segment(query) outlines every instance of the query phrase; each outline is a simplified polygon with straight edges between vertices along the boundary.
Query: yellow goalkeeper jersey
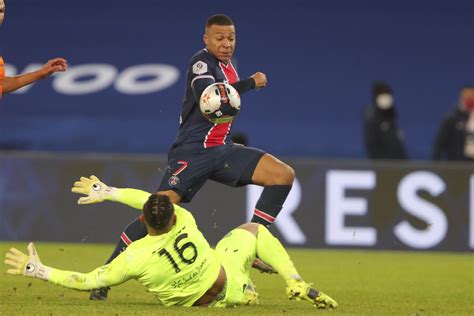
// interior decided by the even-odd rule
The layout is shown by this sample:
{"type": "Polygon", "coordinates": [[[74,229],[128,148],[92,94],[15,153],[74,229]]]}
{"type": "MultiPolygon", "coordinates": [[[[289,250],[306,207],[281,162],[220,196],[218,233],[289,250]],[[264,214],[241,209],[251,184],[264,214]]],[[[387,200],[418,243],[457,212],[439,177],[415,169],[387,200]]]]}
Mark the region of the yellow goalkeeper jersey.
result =
{"type": "Polygon", "coordinates": [[[51,282],[71,288],[82,290],[110,286],[120,284],[130,279],[136,279],[156,295],[163,305],[168,306],[178,305],[183,306],[190,306],[210,288],[217,278],[220,271],[221,264],[215,252],[199,230],[192,214],[183,208],[175,205],[176,223],[170,232],[157,236],[147,236],[130,244],[127,249],[111,262],[87,274],[52,269],[49,278],[51,282]]]}

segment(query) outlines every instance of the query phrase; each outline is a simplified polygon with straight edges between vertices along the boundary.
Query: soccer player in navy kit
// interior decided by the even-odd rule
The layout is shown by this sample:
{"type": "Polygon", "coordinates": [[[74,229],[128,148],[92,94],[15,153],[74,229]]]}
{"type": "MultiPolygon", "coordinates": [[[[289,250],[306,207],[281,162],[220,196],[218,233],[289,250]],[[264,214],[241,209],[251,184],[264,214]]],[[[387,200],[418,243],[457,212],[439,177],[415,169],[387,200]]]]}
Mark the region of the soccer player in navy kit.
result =
{"type": "MultiPolygon", "coordinates": [[[[258,149],[235,144],[231,140],[229,135],[233,123],[214,124],[208,121],[200,112],[199,99],[205,88],[216,82],[228,82],[241,94],[254,89],[266,87],[267,81],[265,74],[258,72],[246,79],[241,80],[232,61],[236,40],[235,28],[231,19],[224,15],[213,15],[207,21],[203,40],[207,46],[192,57],[187,71],[186,88],[180,119],[180,125],[177,137],[168,155],[168,167],[164,175],[158,191],[161,194],[167,195],[174,204],[191,201],[193,197],[208,179],[231,186],[236,187],[252,184],[263,186],[264,190],[256,205],[252,222],[270,226],[278,215],[291,189],[294,178],[294,170],[278,159],[258,149]]],[[[107,262],[111,261],[132,242],[145,236],[147,232],[142,219],[138,218],[124,230],[114,252],[107,262]]],[[[91,299],[107,299],[107,288],[91,292],[91,299]]]]}

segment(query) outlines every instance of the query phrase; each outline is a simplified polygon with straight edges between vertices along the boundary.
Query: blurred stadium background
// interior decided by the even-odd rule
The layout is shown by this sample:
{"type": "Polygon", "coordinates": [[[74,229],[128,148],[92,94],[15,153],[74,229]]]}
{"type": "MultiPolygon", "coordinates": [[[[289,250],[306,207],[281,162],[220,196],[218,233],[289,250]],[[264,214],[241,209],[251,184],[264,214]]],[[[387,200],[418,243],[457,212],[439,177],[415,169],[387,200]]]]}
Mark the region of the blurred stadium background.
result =
{"type": "MultiPolygon", "coordinates": [[[[290,2],[244,1],[221,3],[210,1],[99,1],[24,0],[7,2],[6,20],[0,30],[0,50],[10,75],[32,70],[53,57],[66,57],[70,70],[6,96],[0,103],[0,238],[5,246],[14,241],[78,242],[85,244],[115,242],[123,227],[137,215],[123,206],[108,204],[78,207],[75,196],[69,191],[73,182],[82,175],[95,174],[111,185],[156,190],[166,167],[166,153],[176,134],[188,60],[201,47],[204,20],[211,14],[224,13],[232,16],[237,28],[237,58],[241,78],[258,71],[264,71],[270,80],[268,88],[244,96],[241,112],[232,130],[248,135],[250,145],[281,157],[296,169],[297,182],[273,230],[288,247],[382,250],[463,252],[448,263],[460,273],[454,276],[464,295],[456,314],[473,313],[474,287],[474,169],[472,163],[430,162],[434,138],[444,116],[456,104],[460,87],[474,82],[474,3],[470,0],[444,1],[294,1],[290,2]],[[363,137],[363,107],[371,102],[370,84],[377,79],[387,80],[392,86],[410,161],[366,161],[363,137]]],[[[231,228],[244,221],[259,193],[256,187],[233,189],[209,182],[189,206],[206,236],[214,243],[231,228]]],[[[345,259],[353,263],[365,256],[362,251],[355,256],[345,259]]],[[[2,282],[2,301],[7,298],[7,281],[2,282]]],[[[443,278],[438,285],[448,287],[450,280],[443,278]]],[[[431,258],[446,259],[446,254],[438,254],[431,258]]],[[[450,312],[434,309],[433,314],[450,312]]],[[[403,260],[405,253],[395,252],[403,260]]]]}

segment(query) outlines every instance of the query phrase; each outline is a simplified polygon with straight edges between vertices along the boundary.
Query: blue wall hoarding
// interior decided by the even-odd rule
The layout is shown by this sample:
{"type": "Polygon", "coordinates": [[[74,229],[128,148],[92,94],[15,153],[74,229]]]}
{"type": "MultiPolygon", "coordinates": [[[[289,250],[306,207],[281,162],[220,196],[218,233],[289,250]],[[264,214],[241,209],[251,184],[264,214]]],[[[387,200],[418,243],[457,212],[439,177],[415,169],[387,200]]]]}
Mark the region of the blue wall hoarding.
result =
{"type": "MultiPolygon", "coordinates": [[[[294,167],[297,178],[282,211],[271,229],[288,246],[313,248],[352,248],[398,250],[472,251],[474,247],[474,174],[469,163],[447,164],[366,162],[346,160],[333,161],[289,159],[288,163],[294,167]]],[[[134,187],[154,192],[167,165],[163,155],[132,156],[0,153],[0,240],[34,240],[80,242],[115,242],[124,227],[139,215],[138,211],[116,203],[106,202],[99,204],[79,206],[76,202],[79,196],[70,192],[72,185],[79,177],[94,174],[110,185],[118,187],[134,187]]],[[[209,181],[189,204],[183,204],[195,215],[198,225],[213,245],[231,229],[249,220],[261,191],[260,187],[231,188],[209,181]]]]}
{"type": "Polygon", "coordinates": [[[174,140],[184,88],[184,74],[189,58],[203,46],[201,38],[206,17],[217,12],[227,13],[236,21],[238,34],[236,55],[241,76],[246,77],[259,70],[268,74],[269,87],[244,95],[242,109],[233,130],[248,133],[252,145],[279,155],[293,156],[344,157],[363,157],[362,108],[370,99],[370,86],[373,79],[384,79],[393,85],[409,153],[412,158],[428,159],[437,128],[445,114],[455,104],[460,86],[474,81],[474,42],[471,37],[474,30],[474,2],[467,0],[451,1],[398,1],[394,2],[364,1],[293,1],[289,2],[245,1],[219,3],[208,1],[99,1],[87,0],[79,2],[23,0],[7,2],[6,19],[0,30],[0,48],[10,74],[32,69],[49,58],[57,56],[67,57],[71,66],[69,73],[48,79],[16,94],[6,96],[0,106],[0,146],[7,148],[49,150],[164,153],[174,140]]]}

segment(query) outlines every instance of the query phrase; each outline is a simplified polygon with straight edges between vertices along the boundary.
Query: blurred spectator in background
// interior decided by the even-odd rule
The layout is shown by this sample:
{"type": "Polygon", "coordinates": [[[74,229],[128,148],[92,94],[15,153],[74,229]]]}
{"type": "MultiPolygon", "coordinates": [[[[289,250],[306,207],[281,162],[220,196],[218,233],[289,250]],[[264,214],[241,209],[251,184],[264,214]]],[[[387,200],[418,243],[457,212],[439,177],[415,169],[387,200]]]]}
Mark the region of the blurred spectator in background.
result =
{"type": "Polygon", "coordinates": [[[440,127],[434,144],[433,155],[433,160],[474,160],[474,86],[469,86],[465,85],[461,90],[458,104],[448,116],[443,121],[440,127]]]}
{"type": "Polygon", "coordinates": [[[364,139],[368,157],[372,159],[407,159],[403,138],[403,133],[399,128],[397,122],[397,117],[392,90],[388,84],[384,82],[377,81],[373,83],[372,93],[373,95],[372,104],[365,109],[364,118],[364,139]]]}
{"type": "Polygon", "coordinates": [[[235,133],[234,132],[231,138],[234,143],[240,144],[246,146],[248,146],[248,138],[246,134],[239,132],[235,133]]]}

